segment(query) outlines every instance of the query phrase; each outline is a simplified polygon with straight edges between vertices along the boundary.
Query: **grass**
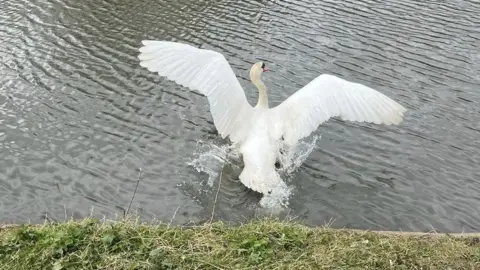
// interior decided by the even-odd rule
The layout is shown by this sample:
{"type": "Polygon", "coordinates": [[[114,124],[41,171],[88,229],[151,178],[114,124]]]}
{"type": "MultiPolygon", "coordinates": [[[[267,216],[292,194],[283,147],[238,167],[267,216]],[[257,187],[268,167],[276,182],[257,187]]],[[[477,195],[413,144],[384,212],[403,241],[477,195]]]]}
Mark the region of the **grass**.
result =
{"type": "Polygon", "coordinates": [[[424,236],[385,234],[325,228],[308,228],[298,224],[268,220],[259,220],[239,226],[230,226],[223,223],[216,223],[199,226],[186,227],[163,225],[142,224],[129,220],[110,222],[102,222],[92,219],[87,219],[80,221],[68,221],[63,223],[34,226],[25,225],[0,229],[0,269],[51,269],[55,270],[68,269],[480,269],[480,240],[476,237],[459,237],[435,235],[424,236]]]}

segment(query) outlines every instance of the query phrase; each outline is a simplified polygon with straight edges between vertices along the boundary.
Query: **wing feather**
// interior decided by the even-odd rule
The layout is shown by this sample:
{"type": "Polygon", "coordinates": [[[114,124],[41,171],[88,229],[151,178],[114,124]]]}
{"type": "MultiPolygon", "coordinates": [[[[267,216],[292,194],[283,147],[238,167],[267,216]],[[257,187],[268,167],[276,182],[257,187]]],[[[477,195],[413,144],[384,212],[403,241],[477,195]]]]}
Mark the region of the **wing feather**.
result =
{"type": "Polygon", "coordinates": [[[196,48],[186,44],[165,41],[145,40],[142,42],[143,46],[139,48],[140,53],[138,57],[142,66],[185,87],[196,90],[207,97],[209,102],[210,108],[214,123],[220,135],[224,138],[229,136],[233,143],[243,140],[247,134],[249,125],[252,118],[253,107],[248,103],[243,89],[240,84],[231,67],[223,55],[214,51],[196,48]]]}
{"type": "Polygon", "coordinates": [[[327,121],[332,117],[339,117],[344,120],[390,125],[393,124],[399,124],[403,119],[403,113],[407,111],[403,106],[381,93],[373,89],[363,85],[345,80],[332,75],[324,74],[319,76],[308,84],[295,93],[282,103],[276,107],[272,108],[270,112],[271,123],[273,123],[273,133],[276,138],[284,137],[285,143],[292,145],[301,139],[308,136],[317,129],[320,124],[327,121]]]}

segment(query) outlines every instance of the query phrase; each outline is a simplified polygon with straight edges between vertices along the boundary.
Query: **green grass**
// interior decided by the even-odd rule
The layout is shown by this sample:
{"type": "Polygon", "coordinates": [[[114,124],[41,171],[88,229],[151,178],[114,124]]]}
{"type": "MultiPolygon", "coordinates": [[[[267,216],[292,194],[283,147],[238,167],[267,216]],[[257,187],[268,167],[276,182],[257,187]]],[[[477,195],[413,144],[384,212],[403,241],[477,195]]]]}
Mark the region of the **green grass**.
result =
{"type": "Polygon", "coordinates": [[[240,226],[230,226],[220,223],[191,227],[139,224],[128,220],[104,223],[91,219],[80,221],[71,221],[59,224],[47,224],[39,226],[22,226],[0,229],[0,269],[204,269],[480,269],[480,243],[476,237],[390,235],[368,232],[322,228],[308,228],[294,223],[266,220],[256,221],[240,226]]]}

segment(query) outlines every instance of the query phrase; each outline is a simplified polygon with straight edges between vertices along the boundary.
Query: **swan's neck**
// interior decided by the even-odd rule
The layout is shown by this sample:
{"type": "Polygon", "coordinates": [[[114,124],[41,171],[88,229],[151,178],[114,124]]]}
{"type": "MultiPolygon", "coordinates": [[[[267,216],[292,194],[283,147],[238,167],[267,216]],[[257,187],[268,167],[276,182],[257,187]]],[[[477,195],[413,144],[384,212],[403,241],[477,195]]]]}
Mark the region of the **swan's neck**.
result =
{"type": "Polygon", "coordinates": [[[259,79],[255,80],[254,79],[253,83],[257,88],[259,92],[259,98],[256,107],[258,107],[269,108],[268,101],[268,97],[266,87],[264,83],[259,79]]]}

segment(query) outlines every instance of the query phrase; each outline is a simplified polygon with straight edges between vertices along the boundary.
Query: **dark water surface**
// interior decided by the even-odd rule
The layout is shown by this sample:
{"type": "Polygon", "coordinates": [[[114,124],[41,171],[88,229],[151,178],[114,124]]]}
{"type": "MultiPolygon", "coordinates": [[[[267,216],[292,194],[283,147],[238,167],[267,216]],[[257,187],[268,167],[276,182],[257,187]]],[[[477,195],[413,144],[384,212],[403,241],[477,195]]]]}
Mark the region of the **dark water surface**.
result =
{"type": "MultiPolygon", "coordinates": [[[[216,136],[206,98],[194,92],[190,92],[147,71],[139,66],[137,49],[142,39],[174,40],[217,50],[226,56],[240,79],[252,104],[256,101],[256,92],[247,79],[249,67],[257,60],[266,60],[272,72],[264,76],[272,106],[276,105],[321,73],[328,73],[375,88],[403,104],[409,110],[402,125],[391,127],[331,120],[314,133],[322,136],[316,147],[289,184],[295,188],[288,212],[309,224],[322,225],[334,219],[333,226],[341,227],[400,230],[478,231],[480,225],[480,1],[443,1],[310,1],[302,0],[280,1],[198,1],[54,0],[1,0],[0,16],[0,213],[2,222],[41,222],[46,215],[54,219],[79,218],[91,214],[113,218],[127,208],[141,168],[143,172],[132,208],[147,221],[154,218],[173,223],[200,222],[210,218],[218,186],[208,187],[204,183],[209,176],[188,165],[198,148],[198,141],[220,145],[224,142],[216,136]]],[[[258,211],[258,196],[234,181],[226,181],[219,191],[215,218],[230,221],[242,221],[252,218],[258,211]]]]}

